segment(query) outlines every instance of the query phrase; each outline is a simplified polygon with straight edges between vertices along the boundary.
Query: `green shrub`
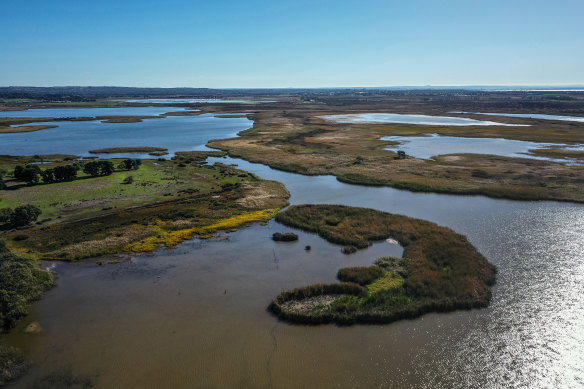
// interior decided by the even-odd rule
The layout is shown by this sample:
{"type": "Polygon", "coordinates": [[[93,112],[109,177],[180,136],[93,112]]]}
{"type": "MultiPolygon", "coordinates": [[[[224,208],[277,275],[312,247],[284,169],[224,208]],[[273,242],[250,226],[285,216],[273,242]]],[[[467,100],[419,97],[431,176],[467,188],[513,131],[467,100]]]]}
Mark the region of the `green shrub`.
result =
{"type": "Polygon", "coordinates": [[[348,245],[346,246],[345,246],[341,249],[342,253],[347,254],[351,254],[356,252],[358,248],[352,245],[348,245]]]}
{"type": "Polygon", "coordinates": [[[275,241],[284,241],[288,242],[292,241],[296,241],[298,240],[298,236],[297,234],[288,232],[289,233],[281,233],[277,232],[272,235],[272,239],[275,241]]]}
{"type": "Polygon", "coordinates": [[[7,250],[4,242],[0,240],[0,328],[5,331],[14,327],[20,318],[27,314],[29,303],[34,300],[40,298],[44,291],[45,291],[54,285],[54,278],[52,274],[39,268],[37,263],[33,260],[21,257],[14,254],[7,250]]]}
{"type": "Polygon", "coordinates": [[[28,204],[15,208],[10,217],[10,224],[15,227],[20,227],[28,225],[36,221],[41,213],[41,211],[38,207],[28,204]]]}

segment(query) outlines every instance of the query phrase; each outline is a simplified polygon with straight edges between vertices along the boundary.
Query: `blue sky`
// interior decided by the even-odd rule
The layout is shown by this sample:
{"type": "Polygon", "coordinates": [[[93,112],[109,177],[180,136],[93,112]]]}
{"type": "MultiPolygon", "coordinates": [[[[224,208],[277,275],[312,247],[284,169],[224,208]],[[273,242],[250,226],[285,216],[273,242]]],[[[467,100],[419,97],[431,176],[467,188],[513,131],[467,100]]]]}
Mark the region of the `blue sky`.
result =
{"type": "Polygon", "coordinates": [[[519,0],[338,1],[318,0],[227,1],[69,0],[2,0],[0,4],[0,85],[28,85],[32,86],[83,85],[225,87],[321,87],[344,86],[457,85],[543,85],[584,84],[584,0],[529,1],[519,0]]]}

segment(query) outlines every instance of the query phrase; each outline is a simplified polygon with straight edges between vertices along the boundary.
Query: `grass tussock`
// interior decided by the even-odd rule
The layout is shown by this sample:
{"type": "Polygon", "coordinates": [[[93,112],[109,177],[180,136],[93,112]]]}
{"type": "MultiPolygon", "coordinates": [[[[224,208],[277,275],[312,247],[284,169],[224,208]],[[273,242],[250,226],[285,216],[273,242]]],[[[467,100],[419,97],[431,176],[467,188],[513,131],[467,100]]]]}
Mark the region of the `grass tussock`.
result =
{"type": "MultiPolygon", "coordinates": [[[[445,311],[487,306],[491,297],[491,287],[495,282],[496,269],[461,235],[449,229],[426,221],[369,209],[332,205],[300,205],[291,207],[277,216],[278,221],[290,226],[317,233],[329,242],[364,248],[374,241],[390,238],[396,239],[404,248],[403,258],[383,257],[378,259],[375,266],[369,267],[340,269],[339,276],[340,281],[350,281],[367,286],[366,292],[344,296],[331,304],[328,311],[320,309],[316,322],[360,323],[369,322],[388,322],[404,318],[412,318],[431,311],[445,311]],[[331,224],[326,220],[340,220],[331,224]]],[[[284,315],[279,314],[281,308],[273,311],[283,318],[304,323],[311,323],[310,313],[288,312],[284,315]]],[[[272,303],[272,309],[279,301],[277,297],[272,303]]]]}
{"type": "Polygon", "coordinates": [[[351,282],[356,283],[363,286],[367,285],[373,282],[379,278],[383,276],[383,270],[379,266],[373,265],[375,266],[363,267],[352,267],[340,269],[337,274],[337,278],[341,281],[346,282],[351,282]]]}

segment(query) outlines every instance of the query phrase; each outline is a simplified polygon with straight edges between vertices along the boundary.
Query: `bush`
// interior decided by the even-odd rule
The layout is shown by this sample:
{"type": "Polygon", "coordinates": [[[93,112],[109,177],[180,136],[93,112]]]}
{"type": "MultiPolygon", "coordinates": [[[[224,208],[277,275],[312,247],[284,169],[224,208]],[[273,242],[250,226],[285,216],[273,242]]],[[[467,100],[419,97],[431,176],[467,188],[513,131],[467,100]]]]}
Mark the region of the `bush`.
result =
{"type": "Polygon", "coordinates": [[[0,176],[0,190],[2,190],[6,189],[6,185],[3,179],[0,176]]]}
{"type": "Polygon", "coordinates": [[[104,176],[111,175],[114,171],[114,164],[110,161],[93,161],[86,163],[82,171],[94,177],[99,176],[104,176]]]}
{"type": "Polygon", "coordinates": [[[8,330],[14,327],[20,318],[27,314],[28,310],[28,304],[32,301],[40,298],[43,292],[54,285],[54,278],[52,274],[39,268],[35,261],[30,259],[20,257],[7,250],[4,242],[0,240],[0,328],[3,330],[8,330]]]}
{"type": "Polygon", "coordinates": [[[0,209],[0,223],[10,223],[10,220],[13,213],[13,210],[10,208],[4,208],[0,209]]]}
{"type": "Polygon", "coordinates": [[[363,286],[367,285],[373,282],[379,278],[383,275],[383,270],[378,266],[375,265],[367,267],[355,267],[343,268],[338,271],[337,277],[340,281],[347,282],[351,282],[356,283],[363,286]]]}
{"type": "Polygon", "coordinates": [[[30,185],[38,184],[39,180],[39,175],[41,172],[40,168],[36,165],[27,165],[24,167],[19,165],[15,167],[13,175],[18,180],[23,181],[30,185]]]}
{"type": "Polygon", "coordinates": [[[346,245],[348,246],[345,246],[341,249],[342,253],[347,254],[351,254],[356,252],[357,251],[357,247],[350,245],[346,245]]]}
{"type": "Polygon", "coordinates": [[[15,227],[20,227],[28,225],[36,221],[41,213],[40,209],[32,205],[28,204],[15,208],[10,217],[10,224],[15,227]]]}
{"type": "Polygon", "coordinates": [[[135,181],[134,180],[133,176],[128,176],[121,182],[124,184],[131,184],[135,181]]]}
{"type": "Polygon", "coordinates": [[[64,166],[58,166],[54,168],[45,170],[40,172],[41,177],[43,182],[47,183],[62,182],[75,180],[77,177],[77,168],[73,165],[66,165],[64,166]]]}
{"type": "Polygon", "coordinates": [[[297,241],[299,236],[294,233],[274,233],[271,238],[275,241],[297,241]]]}
{"type": "Polygon", "coordinates": [[[121,169],[128,170],[137,170],[142,163],[140,159],[126,159],[121,162],[120,167],[121,169]]]}
{"type": "Polygon", "coordinates": [[[26,240],[30,237],[28,235],[24,234],[18,234],[13,237],[13,241],[21,241],[26,240]]]}

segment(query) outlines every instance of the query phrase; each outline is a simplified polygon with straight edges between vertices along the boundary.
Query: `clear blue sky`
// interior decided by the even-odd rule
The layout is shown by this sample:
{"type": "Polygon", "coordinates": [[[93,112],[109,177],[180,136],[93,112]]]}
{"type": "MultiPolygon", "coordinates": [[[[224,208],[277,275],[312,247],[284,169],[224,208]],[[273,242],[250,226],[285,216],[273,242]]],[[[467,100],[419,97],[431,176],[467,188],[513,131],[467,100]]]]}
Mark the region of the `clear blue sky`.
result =
{"type": "Polygon", "coordinates": [[[54,86],[59,85],[83,85],[225,87],[317,87],[340,86],[452,85],[539,85],[584,84],[584,0],[493,0],[311,1],[297,0],[245,1],[115,0],[1,0],[0,5],[0,85],[54,86]]]}

